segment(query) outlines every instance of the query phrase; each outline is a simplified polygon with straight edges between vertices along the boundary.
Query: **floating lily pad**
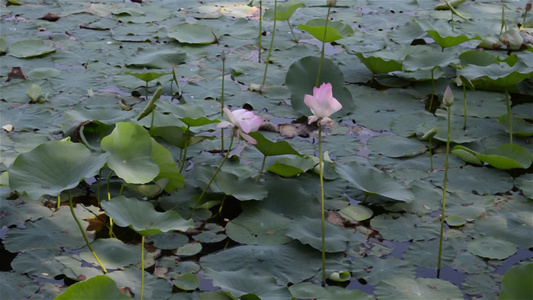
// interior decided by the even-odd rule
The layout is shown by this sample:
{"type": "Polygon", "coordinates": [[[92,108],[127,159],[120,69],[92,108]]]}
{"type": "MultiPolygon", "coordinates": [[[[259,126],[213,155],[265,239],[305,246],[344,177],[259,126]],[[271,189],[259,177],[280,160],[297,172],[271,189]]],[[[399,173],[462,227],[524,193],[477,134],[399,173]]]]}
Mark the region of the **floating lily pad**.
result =
{"type": "Polygon", "coordinates": [[[339,213],[342,217],[348,220],[352,221],[356,221],[358,222],[366,220],[372,217],[373,213],[373,211],[367,207],[366,206],[358,205],[350,205],[340,210],[339,213]]]}
{"type": "MultiPolygon", "coordinates": [[[[313,219],[306,217],[302,217],[292,221],[291,225],[287,229],[286,235],[294,239],[298,240],[303,244],[308,244],[318,250],[322,249],[321,223],[319,218],[313,219]]],[[[325,248],[325,252],[342,252],[346,251],[350,235],[350,232],[338,226],[333,225],[329,222],[325,222],[325,239],[326,243],[325,248]]]]}
{"type": "Polygon", "coordinates": [[[416,139],[387,135],[382,135],[373,138],[369,140],[367,144],[371,151],[390,157],[411,157],[422,154],[428,150],[425,144],[416,139]]]}
{"type": "Polygon", "coordinates": [[[22,41],[15,42],[10,45],[8,50],[10,55],[18,58],[30,58],[42,56],[51,53],[55,52],[56,49],[48,46],[43,43],[43,41],[37,40],[24,40],[22,41]]]}
{"type": "Polygon", "coordinates": [[[175,49],[170,49],[154,50],[150,48],[141,48],[136,56],[134,57],[126,63],[126,67],[137,68],[143,68],[168,69],[181,63],[186,59],[186,53],[175,49]]]}
{"type": "Polygon", "coordinates": [[[516,253],[517,248],[514,244],[507,241],[488,236],[483,236],[476,239],[469,243],[467,247],[468,251],[476,255],[487,258],[492,259],[497,259],[502,260],[516,253]]]}
{"type": "MultiPolygon", "coordinates": [[[[109,238],[107,239],[98,239],[92,243],[92,249],[96,252],[103,265],[111,269],[116,269],[135,264],[140,262],[140,247],[128,246],[118,239],[109,238]]],[[[94,264],[98,263],[89,249],[84,247],[79,254],[82,259],[90,263],[94,264]]]]}
{"type": "Polygon", "coordinates": [[[2,298],[9,299],[20,299],[21,297],[25,299],[31,297],[39,288],[39,283],[25,275],[17,273],[11,272],[0,272],[0,287],[2,298]]]}
{"type": "Polygon", "coordinates": [[[157,212],[149,202],[140,200],[127,198],[123,196],[113,198],[109,201],[105,201],[101,203],[102,207],[118,226],[126,227],[130,227],[141,235],[152,235],[173,230],[185,231],[193,226],[192,220],[185,220],[176,211],[157,212]]]}
{"type": "Polygon", "coordinates": [[[199,281],[198,277],[194,274],[184,274],[178,277],[176,280],[172,281],[173,284],[179,288],[183,290],[189,291],[190,290],[195,290],[199,285],[199,281]]]}
{"type": "Polygon", "coordinates": [[[414,279],[402,277],[395,277],[383,281],[378,284],[375,290],[375,295],[380,299],[450,299],[463,299],[463,295],[459,288],[450,282],[441,279],[425,278],[418,278],[414,279]]]}
{"type": "Polygon", "coordinates": [[[407,261],[393,257],[389,257],[385,259],[374,256],[369,256],[356,259],[352,262],[351,269],[354,274],[357,278],[364,278],[368,284],[376,285],[382,281],[385,280],[396,277],[411,278],[415,276],[416,272],[415,267],[407,261]]]}
{"type": "Polygon", "coordinates": [[[306,157],[298,157],[288,158],[284,157],[279,159],[267,169],[269,171],[284,177],[292,177],[302,173],[304,173],[311,169],[315,167],[315,162],[313,159],[306,157]]]}
{"type": "Polygon", "coordinates": [[[171,28],[168,33],[168,37],[176,40],[181,43],[192,44],[211,44],[217,40],[215,33],[215,29],[205,25],[199,24],[194,24],[184,23],[171,28]]]}

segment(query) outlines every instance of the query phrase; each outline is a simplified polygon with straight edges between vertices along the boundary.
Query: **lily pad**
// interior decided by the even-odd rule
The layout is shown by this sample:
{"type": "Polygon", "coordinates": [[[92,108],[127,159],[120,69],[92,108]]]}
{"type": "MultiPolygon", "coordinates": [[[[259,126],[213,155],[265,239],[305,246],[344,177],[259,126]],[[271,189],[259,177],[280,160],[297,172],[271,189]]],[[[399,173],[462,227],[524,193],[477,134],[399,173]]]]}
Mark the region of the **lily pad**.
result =
{"type": "Polygon", "coordinates": [[[152,235],[173,230],[185,231],[193,226],[192,220],[185,220],[176,211],[168,211],[161,213],[155,210],[150,202],[127,198],[123,196],[113,198],[109,201],[105,201],[101,203],[108,216],[119,226],[131,228],[140,234],[145,236],[152,235]]]}
{"type": "Polygon", "coordinates": [[[137,68],[143,68],[168,69],[172,67],[172,66],[176,66],[184,61],[186,57],[186,53],[175,49],[170,49],[154,50],[150,48],[140,48],[136,56],[134,57],[126,63],[126,67],[137,68]]]}
{"type": "Polygon", "coordinates": [[[383,281],[378,284],[375,290],[375,295],[380,299],[459,299],[463,299],[463,295],[459,288],[448,281],[430,278],[418,278],[414,279],[402,277],[395,277],[383,281]]]}
{"type": "Polygon", "coordinates": [[[192,44],[210,44],[216,41],[217,37],[215,34],[215,29],[205,25],[199,24],[194,24],[184,23],[171,28],[170,32],[167,34],[169,38],[173,38],[181,43],[192,44]]]}
{"type": "Polygon", "coordinates": [[[348,220],[352,221],[356,221],[358,222],[366,220],[372,217],[373,213],[373,211],[365,206],[359,205],[350,205],[340,210],[339,213],[342,217],[348,220]]]}
{"type": "Polygon", "coordinates": [[[516,245],[510,242],[489,236],[484,236],[476,239],[470,242],[467,247],[468,251],[476,255],[487,258],[492,259],[496,259],[503,260],[516,253],[516,245]]]}
{"type": "Polygon", "coordinates": [[[70,189],[76,187],[82,179],[91,177],[97,174],[100,168],[104,166],[107,155],[92,153],[83,145],[65,141],[54,141],[40,145],[29,152],[20,154],[15,160],[9,171],[9,178],[10,188],[15,191],[26,192],[30,198],[37,200],[43,195],[48,195],[57,196],[64,190],[70,189]]]}
{"type": "Polygon", "coordinates": [[[298,8],[305,5],[304,3],[291,1],[292,2],[278,4],[276,8],[275,7],[276,12],[274,15],[274,8],[270,8],[265,11],[263,15],[264,20],[265,19],[274,20],[279,20],[283,21],[285,20],[289,20],[290,18],[298,8]]]}
{"type": "Polygon", "coordinates": [[[322,19],[313,19],[304,24],[298,25],[298,28],[302,30],[307,32],[320,41],[325,43],[329,43],[337,40],[351,36],[355,33],[351,26],[345,24],[339,21],[331,21],[331,20],[327,22],[327,32],[326,29],[326,20],[322,19]]]}
{"type": "MultiPolygon", "coordinates": [[[[318,250],[322,250],[321,227],[320,219],[313,219],[306,217],[302,217],[292,221],[292,223],[287,230],[286,235],[294,239],[298,240],[303,244],[308,244],[318,250]]],[[[325,222],[325,239],[326,243],[325,248],[325,252],[342,252],[346,251],[350,237],[350,232],[329,222],[325,222]]]]}
{"type": "Polygon", "coordinates": [[[37,40],[25,40],[21,41],[15,42],[10,45],[8,50],[10,55],[19,58],[30,58],[42,56],[51,53],[55,52],[55,48],[45,45],[43,41],[37,40]]]}
{"type": "Polygon", "coordinates": [[[304,157],[300,157],[288,158],[284,157],[279,159],[267,169],[269,171],[284,177],[292,177],[302,173],[304,173],[313,168],[314,168],[315,164],[314,160],[310,158],[304,157]]]}
{"type": "Polygon", "coordinates": [[[71,299],[110,299],[108,300],[117,299],[131,299],[124,294],[118,289],[117,285],[114,280],[108,277],[103,275],[99,275],[82,282],[75,283],[59,296],[55,298],[59,300],[66,299],[64,300],[71,299]]]}
{"type": "Polygon", "coordinates": [[[533,157],[530,152],[525,148],[517,145],[511,144],[504,144],[495,149],[488,149],[483,152],[477,156],[480,160],[486,162],[495,167],[499,169],[506,169],[521,168],[526,169],[530,166],[533,161],[533,157]]]}
{"type": "MultiPolygon", "coordinates": [[[[91,244],[92,248],[97,254],[102,263],[106,268],[115,269],[121,268],[130,265],[135,264],[140,262],[139,251],[140,253],[140,247],[128,246],[118,239],[109,238],[107,239],[98,239],[91,244]]],[[[95,265],[98,263],[91,252],[86,246],[80,252],[80,257],[84,260],[95,265]]]]}

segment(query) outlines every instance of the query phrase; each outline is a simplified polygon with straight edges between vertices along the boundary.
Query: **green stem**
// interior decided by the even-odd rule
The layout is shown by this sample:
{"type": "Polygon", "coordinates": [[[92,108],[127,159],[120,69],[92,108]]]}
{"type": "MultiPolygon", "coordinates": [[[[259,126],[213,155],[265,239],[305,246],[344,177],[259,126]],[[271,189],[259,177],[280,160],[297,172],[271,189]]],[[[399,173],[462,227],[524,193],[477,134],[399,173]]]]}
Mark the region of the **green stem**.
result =
{"type": "MultiPolygon", "coordinates": [[[[107,193],[108,201],[112,200],[111,199],[110,190],[110,180],[113,173],[113,171],[111,170],[108,176],[107,181],[107,193]]],[[[109,236],[111,237],[115,237],[114,233],[113,232],[113,219],[111,218],[109,218],[110,222],[109,231],[109,236]]]]}
{"type": "Polygon", "coordinates": [[[443,188],[443,196],[442,205],[441,220],[440,233],[439,244],[438,259],[437,274],[437,278],[440,278],[441,261],[442,255],[442,245],[444,229],[445,212],[446,200],[447,187],[448,165],[449,151],[450,147],[451,133],[451,107],[447,107],[448,116],[447,125],[448,125],[446,149],[445,164],[445,168],[443,188]]]}
{"type": "Polygon", "coordinates": [[[289,20],[288,19],[286,20],[291,33],[296,43],[298,43],[298,39],[296,37],[294,33],[291,25],[289,20]]]}
{"type": "Polygon", "coordinates": [[[323,58],[324,58],[325,50],[325,43],[327,35],[327,30],[328,24],[331,8],[331,6],[328,6],[328,10],[325,22],[324,29],[324,34],[321,51],[321,55],[320,57],[318,69],[315,86],[319,87],[318,86],[320,81],[320,76],[323,58]]]}
{"type": "MultiPolygon", "coordinates": [[[[225,75],[225,58],[223,58],[222,61],[222,83],[221,88],[222,92],[221,97],[221,117],[223,117],[223,114],[225,95],[224,96],[225,90],[225,79],[224,81],[225,75]]],[[[221,131],[221,150],[224,150],[224,128],[222,128],[221,131]]]]}
{"type": "Polygon", "coordinates": [[[511,111],[509,95],[507,87],[505,90],[506,99],[507,113],[509,121],[509,126],[510,140],[510,144],[513,144],[513,121],[511,111]]]}
{"type": "MultiPolygon", "coordinates": [[[[275,17],[274,19],[272,34],[269,50],[265,66],[264,74],[262,82],[262,86],[266,85],[265,84],[268,66],[270,61],[271,54],[273,46],[273,43],[275,35],[277,21],[275,17]]],[[[277,0],[275,0],[274,15],[275,16],[277,15],[277,0]]]]}
{"type": "Polygon", "coordinates": [[[223,165],[228,158],[231,150],[232,145],[234,140],[235,132],[233,132],[228,150],[221,163],[210,180],[206,187],[203,191],[199,198],[197,200],[192,210],[187,219],[191,219],[192,216],[197,207],[201,200],[204,196],[212,183],[217,175],[220,171],[223,165]]]}
{"type": "Polygon", "coordinates": [[[466,130],[467,126],[467,107],[466,90],[466,86],[463,82],[463,86],[464,102],[464,121],[463,130],[466,130]]]}
{"type": "Polygon", "coordinates": [[[434,73],[434,69],[432,69],[431,72],[432,89],[432,93],[431,94],[429,107],[428,111],[431,112],[432,110],[432,106],[434,97],[435,89],[434,73]]]}
{"type": "Polygon", "coordinates": [[[148,101],[148,81],[146,81],[145,92],[145,100],[148,101]]]}
{"type": "Polygon", "coordinates": [[[189,133],[190,126],[187,126],[186,135],[187,133],[185,144],[183,151],[183,157],[180,157],[181,160],[180,173],[182,172],[185,165],[187,154],[188,147],[189,143],[190,137],[188,133],[189,133]]]}
{"type": "Polygon", "coordinates": [[[152,112],[151,121],[150,130],[152,130],[154,122],[155,116],[155,108],[152,112]]]}
{"type": "Polygon", "coordinates": [[[224,195],[220,206],[219,209],[218,214],[221,214],[221,212],[223,208],[224,202],[225,204],[226,195],[224,195]]]}
{"type": "Polygon", "coordinates": [[[429,141],[429,146],[430,162],[430,171],[433,171],[433,166],[432,151],[432,138],[430,138],[429,141]]]}
{"type": "Polygon", "coordinates": [[[175,70],[176,69],[172,68],[173,79],[176,84],[178,92],[179,93],[181,91],[178,80],[177,79],[176,72],[175,74],[175,70]]]}
{"type": "Polygon", "coordinates": [[[60,199],[60,195],[58,195],[57,198],[57,210],[61,209],[60,208],[60,204],[61,200],[60,199]]]}
{"type": "Polygon", "coordinates": [[[141,300],[143,299],[144,287],[144,247],[145,237],[146,236],[142,235],[141,242],[141,287],[140,298],[141,300]]]}
{"type": "Polygon", "coordinates": [[[71,192],[69,189],[68,193],[69,203],[71,213],[74,219],[77,224],[80,231],[81,232],[87,246],[102,269],[105,275],[106,272],[107,274],[107,269],[105,268],[95,252],[91,246],[85,233],[81,224],[74,211],[73,206],[71,192]]]}
{"type": "Polygon", "coordinates": [[[323,170],[322,144],[322,127],[319,123],[318,139],[319,151],[319,158],[320,180],[321,206],[321,218],[322,248],[322,285],[325,286],[326,284],[326,277],[325,254],[325,216],[324,193],[323,170]]]}
{"type": "Polygon", "coordinates": [[[262,1],[260,0],[259,3],[259,10],[260,8],[259,15],[259,27],[258,44],[258,63],[261,63],[262,45],[262,13],[263,15],[262,1]]]}
{"type": "Polygon", "coordinates": [[[262,163],[258,176],[257,175],[256,181],[259,181],[262,175],[262,171],[263,172],[266,161],[267,156],[265,155],[264,155],[262,163]]]}
{"type": "Polygon", "coordinates": [[[98,206],[100,206],[101,198],[101,194],[100,196],[101,190],[101,174],[102,170],[101,167],[98,174],[97,189],[97,198],[98,206]]]}

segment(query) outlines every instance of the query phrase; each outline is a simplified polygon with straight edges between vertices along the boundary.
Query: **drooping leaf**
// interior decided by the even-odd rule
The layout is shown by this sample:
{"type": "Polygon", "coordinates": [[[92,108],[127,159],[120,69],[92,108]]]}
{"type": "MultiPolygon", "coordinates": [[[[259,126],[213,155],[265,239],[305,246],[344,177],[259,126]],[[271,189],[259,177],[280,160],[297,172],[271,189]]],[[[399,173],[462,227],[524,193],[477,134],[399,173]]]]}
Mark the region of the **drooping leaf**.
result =
{"type": "Polygon", "coordinates": [[[263,15],[264,20],[265,19],[282,21],[287,20],[291,19],[290,18],[298,8],[305,5],[304,3],[292,1],[290,2],[277,4],[276,12],[274,15],[274,8],[270,8],[265,11],[263,15]]]}
{"type": "Polygon", "coordinates": [[[143,128],[135,123],[127,122],[119,122],[111,134],[102,139],[101,145],[102,149],[108,153],[107,164],[116,174],[128,183],[141,184],[152,181],[160,172],[160,167],[152,160],[152,141],[148,132],[143,128]]]}
{"type": "MultiPolygon", "coordinates": [[[[513,136],[522,137],[524,138],[533,136],[533,125],[527,122],[523,119],[519,117],[513,116],[512,119],[513,132],[513,136]]],[[[498,123],[502,126],[507,133],[510,133],[509,118],[508,114],[503,114],[497,118],[498,123]]]]}
{"type": "Polygon", "coordinates": [[[161,97],[162,89],[162,87],[159,87],[153,95],[151,99],[150,99],[141,113],[137,118],[137,122],[138,121],[142,119],[148,115],[153,111],[155,110],[156,106],[155,104],[157,100],[161,97]]]}
{"type": "Polygon", "coordinates": [[[171,73],[164,72],[166,73],[156,72],[125,72],[124,74],[133,76],[146,82],[149,82],[156,79],[161,77],[165,75],[169,75],[171,73]]]}
{"type": "Polygon", "coordinates": [[[333,21],[329,20],[327,23],[327,32],[326,29],[326,20],[322,19],[313,19],[304,24],[298,25],[298,28],[302,30],[307,32],[320,41],[325,43],[329,43],[337,40],[351,36],[354,34],[352,27],[343,23],[339,21],[333,21]]]}
{"type": "Polygon", "coordinates": [[[173,230],[184,231],[193,227],[193,221],[184,219],[176,212],[171,210],[161,213],[155,210],[152,204],[146,201],[128,198],[123,196],[119,196],[103,202],[101,204],[107,215],[119,226],[131,228],[140,234],[145,236],[152,235],[173,230]]]}
{"type": "Polygon", "coordinates": [[[43,195],[48,195],[57,196],[64,190],[70,189],[76,187],[82,179],[91,177],[97,174],[100,168],[104,166],[107,156],[106,154],[100,154],[92,153],[84,145],[65,141],[55,141],[47,143],[41,144],[29,152],[23,153],[18,156],[9,170],[9,184],[11,189],[21,193],[26,192],[31,199],[38,199],[43,195]]]}
{"type": "Polygon", "coordinates": [[[265,137],[260,132],[256,131],[257,132],[251,132],[249,135],[253,137],[257,142],[255,146],[263,155],[267,156],[288,155],[286,154],[298,155],[302,155],[292,147],[288,142],[283,140],[275,142],[273,142],[265,137]]]}
{"type": "Polygon", "coordinates": [[[315,164],[314,160],[310,158],[306,157],[300,157],[288,158],[284,157],[279,159],[273,164],[266,169],[271,172],[279,175],[285,177],[292,177],[302,173],[304,173],[313,168],[314,168],[315,164]]]}
{"type": "Polygon", "coordinates": [[[468,163],[478,165],[482,165],[482,161],[476,156],[480,153],[478,153],[466,147],[459,145],[455,145],[451,152],[451,153],[459,157],[468,163]]]}
{"type": "Polygon", "coordinates": [[[179,50],[175,48],[173,49],[153,50],[150,46],[145,48],[141,48],[135,57],[130,60],[126,62],[126,66],[131,68],[166,69],[176,66],[184,61],[186,57],[186,53],[179,50]]]}
{"type": "Polygon", "coordinates": [[[361,61],[366,66],[371,70],[374,74],[387,73],[394,71],[402,71],[402,63],[399,57],[395,53],[389,52],[381,52],[379,53],[372,53],[372,55],[368,54],[360,53],[354,53],[361,61]]]}
{"type": "Polygon", "coordinates": [[[450,51],[443,51],[445,52],[436,51],[433,49],[427,49],[418,53],[406,56],[403,65],[403,69],[407,71],[428,70],[436,69],[438,67],[445,67],[453,63],[457,63],[458,61],[455,53],[450,51]]]}
{"type": "Polygon", "coordinates": [[[477,156],[480,160],[486,162],[495,167],[499,169],[505,169],[521,168],[526,169],[530,166],[533,161],[533,157],[530,152],[526,148],[513,144],[505,144],[493,149],[488,149],[483,152],[477,156]]]}
{"type": "Polygon", "coordinates": [[[159,174],[153,179],[156,181],[163,179],[167,179],[170,181],[163,186],[163,187],[166,192],[169,193],[177,189],[183,188],[185,184],[184,178],[175,162],[173,157],[169,150],[157,142],[152,138],[152,151],[151,156],[155,164],[159,165],[159,174]]]}

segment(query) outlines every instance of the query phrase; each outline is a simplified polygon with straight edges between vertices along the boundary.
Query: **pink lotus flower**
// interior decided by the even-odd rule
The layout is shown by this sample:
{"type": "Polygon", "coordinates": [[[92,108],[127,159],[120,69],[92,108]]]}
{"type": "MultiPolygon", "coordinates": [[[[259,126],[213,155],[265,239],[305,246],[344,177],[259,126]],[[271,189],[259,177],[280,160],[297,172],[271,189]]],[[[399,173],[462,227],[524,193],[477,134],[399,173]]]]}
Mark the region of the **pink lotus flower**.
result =
{"type": "Polygon", "coordinates": [[[223,110],[228,117],[230,121],[222,121],[215,127],[219,128],[232,127],[237,138],[241,137],[251,144],[255,144],[258,142],[247,134],[254,131],[257,131],[262,124],[264,120],[259,116],[257,116],[252,112],[245,109],[239,109],[232,112],[225,106],[223,110]]]}
{"type": "Polygon", "coordinates": [[[331,128],[333,125],[333,120],[328,118],[333,114],[341,109],[342,105],[338,101],[332,94],[332,85],[329,83],[323,83],[319,88],[315,87],[313,89],[313,95],[306,94],[304,97],[304,102],[310,109],[313,115],[308,118],[308,125],[318,120],[320,125],[331,128]]]}

